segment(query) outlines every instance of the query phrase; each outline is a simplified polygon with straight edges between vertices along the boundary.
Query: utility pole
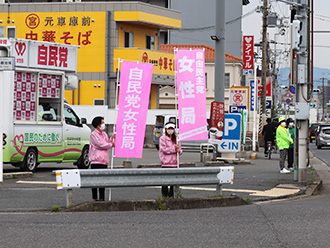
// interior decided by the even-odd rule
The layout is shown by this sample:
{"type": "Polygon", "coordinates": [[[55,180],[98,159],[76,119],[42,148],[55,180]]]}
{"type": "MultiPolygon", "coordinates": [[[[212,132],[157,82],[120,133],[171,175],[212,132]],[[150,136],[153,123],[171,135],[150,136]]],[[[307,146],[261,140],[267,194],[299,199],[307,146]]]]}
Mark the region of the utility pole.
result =
{"type": "Polygon", "coordinates": [[[321,77],[322,83],[322,116],[321,120],[324,121],[325,121],[325,94],[324,83],[325,77],[321,77]]]}
{"type": "Polygon", "coordinates": [[[225,88],[224,80],[225,72],[225,0],[216,0],[216,20],[215,31],[216,35],[215,44],[215,95],[215,101],[220,102],[225,102],[224,96],[225,88]]]}
{"type": "Polygon", "coordinates": [[[296,80],[296,107],[295,111],[296,125],[296,145],[298,150],[297,157],[297,161],[298,168],[294,168],[298,170],[298,183],[303,186],[307,185],[307,181],[306,177],[307,171],[307,164],[308,146],[306,145],[309,141],[308,138],[309,116],[309,105],[311,101],[311,95],[308,95],[308,88],[310,81],[310,75],[308,75],[308,55],[310,51],[308,42],[310,33],[308,33],[310,23],[309,20],[309,0],[298,0],[296,6],[297,11],[293,21],[293,27],[297,27],[291,32],[293,32],[295,39],[293,39],[293,46],[297,56],[297,64],[296,71],[297,75],[296,80]]]}
{"type": "Polygon", "coordinates": [[[261,87],[261,108],[260,112],[263,118],[264,118],[264,114],[266,113],[266,87],[267,67],[268,69],[267,62],[267,47],[268,43],[267,38],[267,25],[268,5],[268,0],[264,0],[263,9],[263,17],[262,40],[262,77],[261,82],[262,86],[261,87]]]}

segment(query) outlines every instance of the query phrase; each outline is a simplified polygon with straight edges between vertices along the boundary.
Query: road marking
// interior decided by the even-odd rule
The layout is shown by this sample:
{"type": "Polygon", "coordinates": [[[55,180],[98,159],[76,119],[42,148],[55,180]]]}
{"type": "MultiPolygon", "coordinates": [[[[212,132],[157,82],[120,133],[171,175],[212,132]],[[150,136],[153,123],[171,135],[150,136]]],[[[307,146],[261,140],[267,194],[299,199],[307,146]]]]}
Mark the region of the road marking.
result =
{"type": "MultiPolygon", "coordinates": [[[[293,185],[278,185],[278,186],[269,190],[262,191],[258,190],[236,189],[222,189],[222,191],[227,192],[234,192],[249,193],[250,196],[272,197],[278,197],[296,194],[300,191],[299,187],[297,187],[293,185]]],[[[56,182],[44,181],[18,181],[15,183],[26,184],[35,184],[52,185],[56,185],[56,182]]],[[[190,187],[183,186],[179,187],[183,190],[187,190],[206,191],[216,191],[216,189],[214,188],[191,187],[190,187]]],[[[145,187],[148,188],[161,188],[161,186],[156,186],[154,187],[145,187]]]]}
{"type": "MultiPolygon", "coordinates": [[[[278,186],[269,190],[262,191],[258,190],[235,189],[222,189],[222,191],[229,192],[234,192],[249,193],[250,196],[274,197],[278,197],[296,194],[300,191],[299,187],[297,187],[293,185],[278,185],[278,186]]],[[[216,189],[214,188],[191,187],[189,187],[181,186],[180,189],[187,190],[209,191],[216,191],[216,189]]],[[[150,188],[162,188],[159,186],[155,187],[147,187],[150,188]]]]}
{"type": "Polygon", "coordinates": [[[297,193],[301,190],[299,189],[291,189],[279,188],[275,187],[275,188],[261,192],[253,193],[249,195],[252,196],[260,196],[275,197],[279,197],[283,196],[292,195],[297,193]]]}
{"type": "Polygon", "coordinates": [[[42,181],[18,181],[15,183],[26,184],[45,184],[52,185],[56,185],[56,182],[42,181]]]}
{"type": "MultiPolygon", "coordinates": [[[[190,190],[205,191],[216,191],[216,188],[210,188],[196,187],[192,187],[180,186],[180,189],[190,190]]],[[[253,193],[262,192],[262,191],[253,190],[237,189],[222,189],[222,191],[237,192],[249,193],[253,193]]],[[[153,187],[146,187],[149,188],[161,188],[161,186],[155,186],[153,187]]]]}

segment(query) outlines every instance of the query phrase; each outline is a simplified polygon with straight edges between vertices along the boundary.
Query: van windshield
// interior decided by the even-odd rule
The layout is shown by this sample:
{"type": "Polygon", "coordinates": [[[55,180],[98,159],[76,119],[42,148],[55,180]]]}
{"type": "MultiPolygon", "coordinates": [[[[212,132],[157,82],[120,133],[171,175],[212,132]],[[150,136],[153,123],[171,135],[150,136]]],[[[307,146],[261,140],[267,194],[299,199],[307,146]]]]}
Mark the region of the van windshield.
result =
{"type": "Polygon", "coordinates": [[[157,115],[156,120],[155,126],[158,127],[163,127],[164,125],[164,118],[165,120],[164,116],[158,116],[157,115]]]}

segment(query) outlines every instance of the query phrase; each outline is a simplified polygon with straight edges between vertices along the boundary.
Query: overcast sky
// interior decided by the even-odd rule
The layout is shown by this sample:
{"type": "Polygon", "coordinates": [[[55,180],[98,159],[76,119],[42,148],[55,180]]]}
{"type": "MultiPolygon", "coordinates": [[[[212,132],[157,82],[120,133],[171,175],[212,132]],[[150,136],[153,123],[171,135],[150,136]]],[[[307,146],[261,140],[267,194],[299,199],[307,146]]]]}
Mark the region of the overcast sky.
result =
{"type": "MultiPolygon", "coordinates": [[[[264,1],[258,0],[250,0],[250,5],[243,7],[243,20],[242,18],[243,35],[255,35],[255,43],[261,41],[262,23],[262,13],[253,12],[253,14],[249,14],[258,6],[262,6],[264,1]]],[[[314,67],[330,68],[330,33],[325,34],[314,34],[314,67]]],[[[330,31],[330,0],[314,0],[314,31],[321,31],[325,30],[330,31]]],[[[288,5],[275,0],[268,0],[271,6],[270,11],[278,13],[282,17],[290,17],[290,11],[288,5]]],[[[282,43],[290,43],[290,31],[288,28],[284,36],[274,34],[279,32],[279,28],[269,28],[268,31],[270,40],[275,40],[282,43]]],[[[277,55],[280,59],[276,61],[282,67],[288,67],[289,65],[288,54],[284,52],[285,50],[289,51],[290,45],[279,45],[279,43],[275,49],[279,52],[281,49],[282,53],[277,55]]],[[[286,19],[288,23],[291,19],[286,19]]],[[[274,49],[274,44],[270,46],[274,49]]]]}

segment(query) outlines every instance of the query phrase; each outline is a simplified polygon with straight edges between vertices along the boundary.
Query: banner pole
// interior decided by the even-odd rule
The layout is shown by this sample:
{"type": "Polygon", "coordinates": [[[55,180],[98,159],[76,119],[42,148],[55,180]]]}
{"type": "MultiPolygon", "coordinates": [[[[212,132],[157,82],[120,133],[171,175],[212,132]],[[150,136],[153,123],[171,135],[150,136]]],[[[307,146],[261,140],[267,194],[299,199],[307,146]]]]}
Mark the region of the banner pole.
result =
{"type": "MultiPolygon", "coordinates": [[[[178,115],[179,117],[178,110],[178,99],[177,86],[176,73],[177,75],[176,66],[176,53],[178,49],[176,48],[174,48],[174,68],[175,76],[174,80],[175,94],[175,104],[176,120],[176,127],[178,127],[178,115]]],[[[180,163],[179,154],[177,151],[177,158],[178,168],[180,168],[180,163]]],[[[176,139],[176,144],[178,144],[179,134],[179,127],[178,130],[178,135],[176,139]]]]}
{"type": "MultiPolygon", "coordinates": [[[[118,99],[119,83],[119,75],[120,69],[119,71],[120,65],[120,63],[123,61],[119,58],[118,57],[117,74],[116,82],[115,95],[115,108],[114,115],[115,113],[114,126],[114,130],[113,128],[114,133],[116,132],[116,128],[117,114],[117,110],[118,106],[117,105],[118,99]]],[[[111,167],[109,168],[113,169],[114,157],[114,147],[112,150],[111,165],[111,167]]]]}
{"type": "Polygon", "coordinates": [[[257,135],[256,128],[256,123],[257,105],[258,90],[257,85],[257,78],[256,61],[256,57],[254,60],[254,104],[253,102],[254,106],[253,121],[253,143],[252,141],[253,149],[251,150],[256,151],[256,133],[257,135]]]}
{"type": "MultiPolygon", "coordinates": [[[[119,73],[120,63],[123,61],[119,58],[118,57],[117,72],[116,86],[115,91],[115,114],[113,132],[116,133],[116,129],[117,113],[117,103],[118,99],[119,83],[119,73]]],[[[114,151],[115,147],[113,147],[112,150],[111,162],[110,169],[113,169],[114,163],[114,151]]],[[[109,201],[111,201],[111,188],[109,188],[109,201]]]]}

